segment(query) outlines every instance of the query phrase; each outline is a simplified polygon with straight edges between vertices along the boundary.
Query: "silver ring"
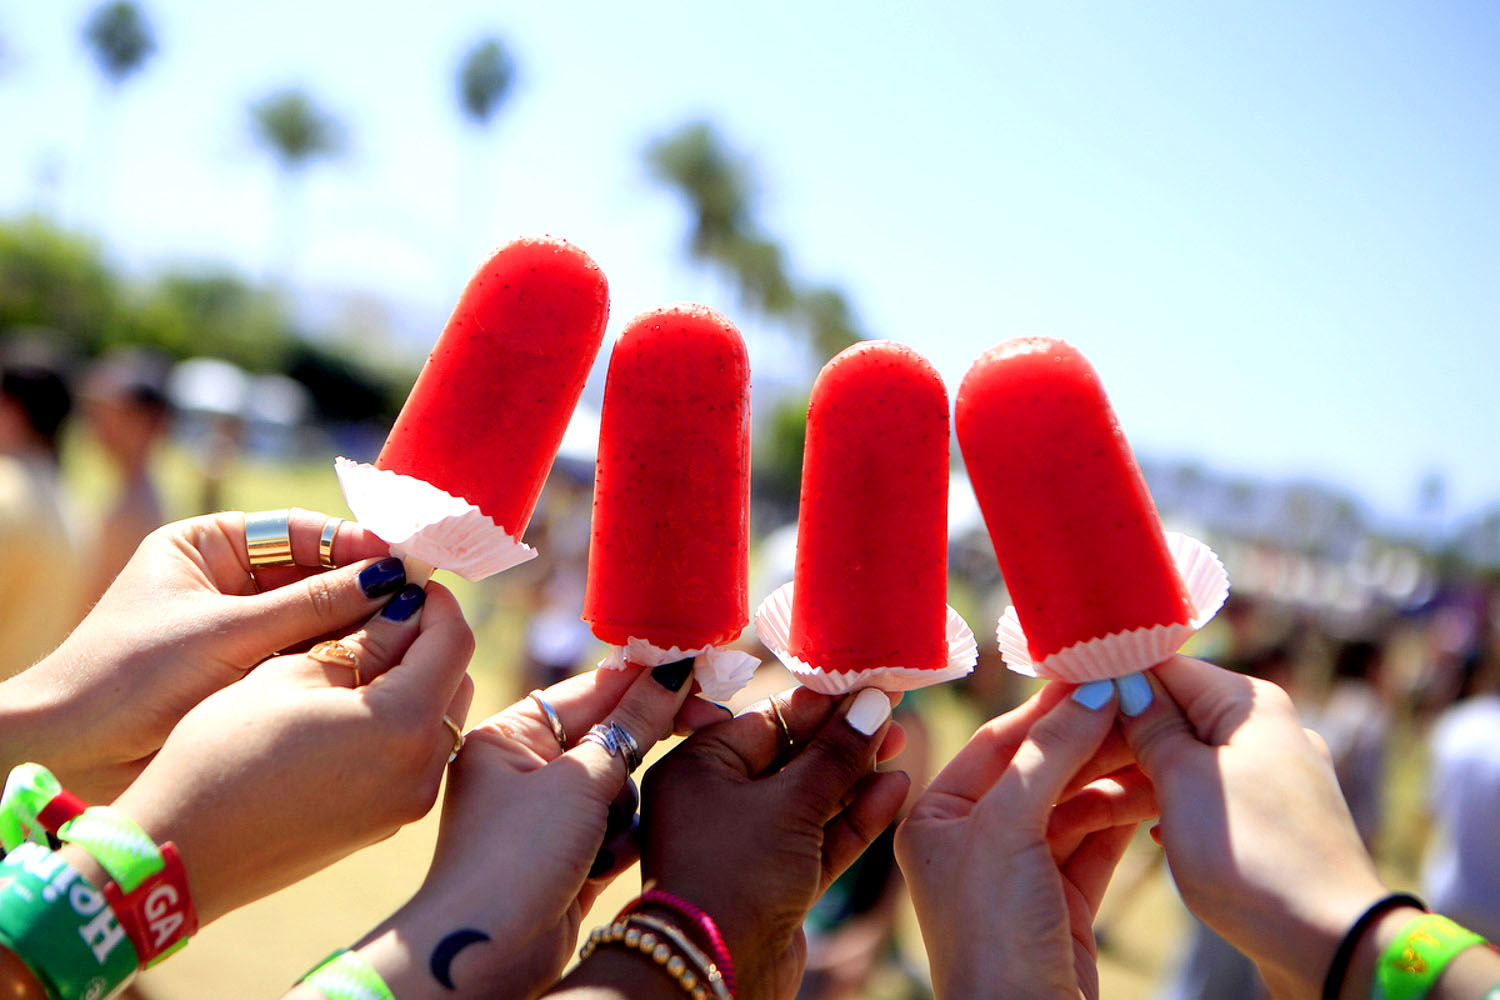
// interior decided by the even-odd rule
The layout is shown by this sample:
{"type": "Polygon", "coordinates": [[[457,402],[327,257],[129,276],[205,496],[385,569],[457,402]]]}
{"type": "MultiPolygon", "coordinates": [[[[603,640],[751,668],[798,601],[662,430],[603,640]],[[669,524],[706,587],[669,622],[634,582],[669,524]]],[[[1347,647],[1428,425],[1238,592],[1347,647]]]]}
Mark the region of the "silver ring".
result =
{"type": "Polygon", "coordinates": [[[627,767],[628,772],[632,772],[638,768],[642,762],[638,745],[632,736],[618,723],[612,721],[598,724],[591,728],[581,741],[595,743],[612,756],[620,756],[627,767]]]}
{"type": "Polygon", "coordinates": [[[552,732],[562,750],[567,751],[568,742],[565,729],[559,716],[551,704],[546,700],[542,691],[538,689],[530,692],[528,697],[533,700],[543,713],[552,732]]]}

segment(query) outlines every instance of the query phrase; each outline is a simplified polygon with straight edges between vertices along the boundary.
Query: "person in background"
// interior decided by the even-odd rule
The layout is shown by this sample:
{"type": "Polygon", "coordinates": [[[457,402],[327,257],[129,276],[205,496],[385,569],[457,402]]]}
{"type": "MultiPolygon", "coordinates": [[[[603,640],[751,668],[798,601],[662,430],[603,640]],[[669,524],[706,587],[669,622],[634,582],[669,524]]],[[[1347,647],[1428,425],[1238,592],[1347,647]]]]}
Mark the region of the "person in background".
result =
{"type": "Polygon", "coordinates": [[[81,412],[91,434],[99,442],[118,478],[118,492],[100,519],[83,565],[83,612],[93,605],[108,587],[146,535],[165,522],[162,500],[151,476],[151,463],[169,431],[170,409],[166,392],[167,362],[148,352],[129,350],[102,357],[90,370],[80,392],[81,412]]]}
{"type": "Polygon", "coordinates": [[[76,549],[65,512],[59,482],[58,440],[73,404],[60,359],[41,343],[17,340],[0,349],[0,608],[0,680],[24,670],[60,642],[76,619],[78,577],[76,549]]]}
{"type": "Polygon", "coordinates": [[[1310,725],[1325,741],[1333,760],[1340,787],[1367,851],[1374,852],[1383,814],[1387,746],[1392,715],[1382,692],[1381,673],[1384,647],[1374,640],[1362,639],[1345,643],[1334,658],[1334,679],[1326,699],[1310,725]]]}

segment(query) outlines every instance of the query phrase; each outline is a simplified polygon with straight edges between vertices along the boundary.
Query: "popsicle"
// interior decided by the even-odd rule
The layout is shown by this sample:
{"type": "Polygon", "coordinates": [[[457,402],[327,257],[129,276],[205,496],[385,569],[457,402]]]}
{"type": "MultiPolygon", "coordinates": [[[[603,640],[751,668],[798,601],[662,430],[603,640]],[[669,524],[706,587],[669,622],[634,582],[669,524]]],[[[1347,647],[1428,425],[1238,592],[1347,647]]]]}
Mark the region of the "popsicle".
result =
{"type": "Polygon", "coordinates": [[[662,649],[690,650],[722,644],[738,637],[748,621],[749,370],[744,341],[730,320],[700,305],[674,305],[645,312],[626,325],[611,355],[602,410],[587,583],[582,615],[598,638],[622,647],[635,637],[662,649]]]}
{"type": "Polygon", "coordinates": [[[1143,477],[1093,367],[1076,349],[1059,340],[1020,337],[993,348],[972,365],[961,385],[956,402],[956,430],[967,468],[1033,661],[1038,662],[1072,646],[1118,633],[1173,625],[1187,630],[1198,612],[1166,538],[1143,477]]]}
{"type": "Polygon", "coordinates": [[[423,368],[376,461],[376,467],[419,479],[474,505],[517,540],[525,530],[601,342],[608,314],[608,286],[602,271],[584,252],[559,238],[518,239],[496,252],[471,280],[423,368]]]}
{"type": "Polygon", "coordinates": [[[409,579],[443,567],[475,581],[536,556],[521,540],[602,340],[608,309],[608,286],[601,270],[585,253],[561,239],[542,237],[516,240],[495,253],[471,279],[420,374],[373,466],[340,458],[334,463],[347,503],[362,524],[390,544],[392,553],[406,560],[409,579]]]}
{"type": "Polygon", "coordinates": [[[949,427],[947,395],[939,374],[912,349],[889,341],[869,341],[850,347],[825,364],[813,386],[808,411],[788,652],[823,671],[846,672],[882,667],[933,670],[947,667],[946,608],[947,491],[949,475],[949,427]]]}

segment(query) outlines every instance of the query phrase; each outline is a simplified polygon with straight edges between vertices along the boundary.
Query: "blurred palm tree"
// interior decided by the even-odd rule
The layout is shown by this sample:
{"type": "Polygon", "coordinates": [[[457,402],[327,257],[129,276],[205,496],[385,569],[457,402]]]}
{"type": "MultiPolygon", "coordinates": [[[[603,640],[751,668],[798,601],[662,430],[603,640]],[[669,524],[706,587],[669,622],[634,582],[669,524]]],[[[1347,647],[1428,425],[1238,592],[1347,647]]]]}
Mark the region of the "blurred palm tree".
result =
{"type": "Polygon", "coordinates": [[[106,165],[114,163],[117,157],[114,114],[121,85],[127,78],[139,72],[156,50],[156,40],[150,23],[141,7],[132,0],[111,0],[94,9],[84,24],[83,39],[102,76],[109,95],[97,100],[88,137],[87,170],[92,175],[88,182],[92,189],[94,223],[101,229],[107,229],[111,205],[109,190],[111,175],[106,165]]]}
{"type": "Polygon", "coordinates": [[[148,58],[155,52],[156,42],[150,24],[140,6],[130,0],[112,0],[96,8],[85,23],[84,38],[100,70],[111,85],[116,87],[126,78],[140,70],[148,58]]]}
{"type": "Polygon", "coordinates": [[[299,223],[305,212],[300,202],[302,175],[313,161],[338,155],[345,147],[345,130],[336,117],[320,108],[303,90],[289,88],[271,94],[251,105],[250,112],[253,135],[275,159],[279,168],[275,232],[268,246],[268,273],[290,282],[295,265],[301,236],[299,223]]]}
{"type": "Polygon", "coordinates": [[[472,267],[470,255],[477,247],[492,246],[502,241],[496,238],[494,217],[497,164],[497,151],[489,127],[510,96],[516,80],[516,64],[503,42],[494,36],[479,39],[461,58],[456,76],[459,111],[472,127],[465,155],[461,154],[456,168],[459,176],[455,186],[455,238],[452,243],[453,259],[448,263],[456,281],[462,281],[472,267]]]}

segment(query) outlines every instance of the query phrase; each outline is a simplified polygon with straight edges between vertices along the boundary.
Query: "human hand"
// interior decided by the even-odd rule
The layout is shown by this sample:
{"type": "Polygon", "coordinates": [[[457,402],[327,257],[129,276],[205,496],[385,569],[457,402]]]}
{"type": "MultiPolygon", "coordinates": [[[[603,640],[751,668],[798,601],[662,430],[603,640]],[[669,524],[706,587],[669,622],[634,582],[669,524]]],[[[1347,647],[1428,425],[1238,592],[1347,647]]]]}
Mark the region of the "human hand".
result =
{"type": "Polygon", "coordinates": [[[1078,688],[1051,683],[1018,708],[985,724],[932,782],[896,832],[896,855],[911,894],[930,961],[935,996],[942,998],[997,996],[1098,997],[1097,951],[1091,927],[1104,891],[1140,820],[1155,815],[1151,789],[1116,732],[1112,682],[1104,681],[1078,688]]]}
{"type": "Polygon", "coordinates": [[[1289,697],[1278,686],[1178,655],[1148,672],[1153,696],[1148,708],[1122,720],[1123,734],[1155,787],[1161,810],[1160,840],[1185,903],[1207,924],[1258,963],[1266,982],[1278,996],[1316,996],[1340,938],[1369,904],[1386,894],[1356,831],[1325,749],[1304,731],[1289,697]]]}
{"type": "Polygon", "coordinates": [[[649,771],[642,787],[642,879],[700,907],[715,919],[733,958],[741,998],[790,997],[795,991],[805,960],[802,920],[823,890],[893,821],[908,792],[910,780],[901,772],[873,773],[877,755],[894,756],[902,742],[899,729],[890,728],[891,698],[872,688],[841,701],[800,688],[777,697],[793,746],[789,748],[769,704],[688,738],[649,771]]]}
{"type": "Polygon", "coordinates": [[[90,801],[108,801],[134,778],[184,713],[270,655],[326,634],[341,633],[375,612],[405,581],[397,561],[366,562],[389,553],[384,542],[350,522],[343,525],[334,539],[332,557],[342,568],[326,571],[316,568],[324,515],[293,508],[288,525],[296,566],[251,570],[245,541],[244,514],[227,512],[175,522],[152,533],[90,613],[56,651],[0,688],[8,719],[0,729],[0,765],[8,767],[27,759],[46,764],[77,794],[90,801]]]}
{"type": "Polygon", "coordinates": [[[200,918],[205,922],[314,872],[355,849],[382,839],[430,810],[455,739],[442,720],[445,714],[461,726],[472,697],[472,683],[465,672],[474,641],[454,598],[443,586],[429,583],[424,604],[422,588],[409,584],[383,611],[328,651],[321,644],[308,653],[273,657],[244,678],[205,699],[182,718],[151,762],[114,804],[158,841],[176,841],[200,918]]]}
{"type": "Polygon", "coordinates": [[[426,997],[520,997],[537,995],[560,975],[575,945],[581,921],[599,892],[633,860],[634,789],[622,759],[580,738],[599,722],[616,721],[634,738],[642,754],[677,728],[688,731],[728,718],[726,709],[691,696],[691,660],[650,669],[600,670],[561,681],[540,694],[556,713],[571,746],[564,752],[540,705],[529,696],[476,726],[451,769],[436,854],[422,887],[412,899],[363,939],[357,950],[404,1000],[426,997]]]}

